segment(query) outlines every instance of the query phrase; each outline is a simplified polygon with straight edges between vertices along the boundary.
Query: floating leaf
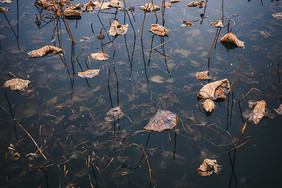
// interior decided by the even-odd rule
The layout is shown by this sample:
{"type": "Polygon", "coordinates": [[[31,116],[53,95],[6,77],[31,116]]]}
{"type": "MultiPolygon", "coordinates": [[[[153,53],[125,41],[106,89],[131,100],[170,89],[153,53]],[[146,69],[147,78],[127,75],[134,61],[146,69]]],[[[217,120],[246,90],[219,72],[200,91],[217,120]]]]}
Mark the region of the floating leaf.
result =
{"type": "Polygon", "coordinates": [[[109,35],[114,36],[118,35],[122,35],[126,33],[128,29],[128,23],[127,25],[123,25],[119,24],[119,22],[115,20],[111,25],[111,27],[109,31],[109,35]]]}
{"type": "Polygon", "coordinates": [[[223,20],[216,20],[218,21],[214,21],[210,23],[210,25],[214,25],[216,27],[223,28],[224,27],[222,21],[223,20]]]}
{"type": "Polygon", "coordinates": [[[139,8],[144,11],[148,11],[148,12],[156,10],[155,11],[161,10],[160,9],[160,7],[156,5],[154,5],[151,3],[148,3],[144,4],[144,6],[140,6],[139,8]]]}
{"type": "Polygon", "coordinates": [[[83,12],[92,12],[94,9],[96,5],[93,5],[95,4],[91,1],[85,4],[83,4],[81,8],[82,8],[83,12]]]}
{"type": "Polygon", "coordinates": [[[259,101],[255,101],[252,100],[248,101],[249,105],[249,108],[253,108],[253,111],[251,112],[245,112],[241,115],[249,121],[253,121],[256,124],[258,124],[262,118],[266,116],[265,114],[266,112],[266,102],[263,100],[259,101]]]}
{"type": "Polygon", "coordinates": [[[244,42],[239,40],[236,36],[236,35],[230,32],[226,34],[218,40],[222,41],[220,42],[225,42],[234,44],[239,47],[244,47],[244,42]]]}
{"type": "Polygon", "coordinates": [[[170,0],[171,3],[175,3],[180,2],[180,0],[170,0]]]}
{"type": "Polygon", "coordinates": [[[3,3],[12,3],[14,1],[12,0],[1,0],[0,2],[3,3]]]}
{"type": "Polygon", "coordinates": [[[64,13],[63,13],[66,18],[80,19],[82,15],[82,12],[79,10],[75,10],[70,8],[66,8],[64,11],[64,13]]]}
{"type": "Polygon", "coordinates": [[[10,9],[9,8],[5,8],[0,6],[0,13],[5,12],[6,12],[10,9]]]}
{"type": "Polygon", "coordinates": [[[4,87],[10,88],[12,90],[22,90],[26,89],[31,82],[28,80],[24,80],[19,78],[16,78],[9,80],[5,82],[4,87]]]}
{"type": "Polygon", "coordinates": [[[187,5],[189,7],[194,7],[198,6],[199,8],[203,8],[203,6],[208,2],[202,1],[198,1],[200,2],[192,2],[187,5]]]}
{"type": "Polygon", "coordinates": [[[111,57],[106,54],[102,52],[100,53],[91,53],[91,57],[96,60],[106,60],[110,58],[111,57]]]}
{"type": "Polygon", "coordinates": [[[160,75],[156,75],[152,77],[151,76],[150,81],[161,84],[162,83],[164,83],[164,77],[158,76],[160,75]]]}
{"type": "Polygon", "coordinates": [[[209,74],[209,71],[203,71],[201,72],[196,72],[196,76],[197,80],[211,80],[211,76],[207,75],[209,74]]]}
{"type": "Polygon", "coordinates": [[[203,163],[200,166],[197,170],[198,174],[202,176],[209,176],[213,173],[214,173],[218,174],[221,170],[221,166],[219,165],[218,164],[216,160],[214,159],[215,160],[208,159],[204,159],[203,163]]]}
{"type": "Polygon", "coordinates": [[[170,31],[168,30],[164,27],[158,24],[152,24],[149,26],[149,30],[153,33],[160,36],[164,36],[170,31]]]}
{"type": "Polygon", "coordinates": [[[78,76],[84,78],[92,78],[98,75],[99,75],[100,71],[100,69],[89,69],[86,71],[82,72],[78,72],[78,76]]]}
{"type": "Polygon", "coordinates": [[[59,47],[52,46],[46,45],[48,46],[45,46],[39,49],[31,51],[27,53],[29,56],[30,57],[34,57],[32,58],[43,56],[51,52],[56,53],[63,53],[62,49],[58,48],[59,47]]]}
{"type": "Polygon", "coordinates": [[[170,2],[165,2],[165,5],[163,6],[167,7],[171,7],[171,2],[169,1],[170,2]]]}
{"type": "Polygon", "coordinates": [[[279,108],[275,109],[274,110],[280,115],[282,115],[282,104],[280,104],[279,108]]]}
{"type": "Polygon", "coordinates": [[[113,108],[109,110],[106,114],[105,121],[109,122],[117,120],[123,117],[124,115],[124,114],[119,106],[114,108],[113,108]]]}
{"type": "Polygon", "coordinates": [[[153,117],[150,121],[144,128],[147,130],[157,131],[160,132],[167,129],[172,129],[176,124],[176,114],[173,113],[169,111],[159,110],[158,110],[157,114],[154,116],[153,117]]]}
{"type": "Polygon", "coordinates": [[[69,8],[73,10],[78,9],[82,8],[81,7],[79,2],[78,4],[74,5],[72,4],[67,6],[67,8],[69,8]]]}
{"type": "Polygon", "coordinates": [[[215,105],[213,101],[209,99],[206,99],[203,103],[203,108],[204,108],[206,112],[212,112],[212,111],[215,107],[215,105]]]}
{"type": "Polygon", "coordinates": [[[188,27],[195,25],[194,24],[194,23],[190,21],[183,21],[183,24],[180,26],[185,27],[189,26],[188,27]]]}
{"type": "Polygon", "coordinates": [[[116,0],[112,0],[109,2],[109,6],[115,8],[121,8],[123,5],[124,4],[120,1],[116,0]]]}
{"type": "Polygon", "coordinates": [[[277,19],[282,19],[282,12],[278,13],[272,14],[273,17],[277,19]]]}
{"type": "Polygon", "coordinates": [[[222,80],[221,80],[209,83],[202,87],[200,91],[198,92],[197,96],[201,98],[208,98],[214,100],[218,99],[219,98],[226,98],[226,96],[230,87],[230,85],[228,79],[224,79],[222,80]]]}

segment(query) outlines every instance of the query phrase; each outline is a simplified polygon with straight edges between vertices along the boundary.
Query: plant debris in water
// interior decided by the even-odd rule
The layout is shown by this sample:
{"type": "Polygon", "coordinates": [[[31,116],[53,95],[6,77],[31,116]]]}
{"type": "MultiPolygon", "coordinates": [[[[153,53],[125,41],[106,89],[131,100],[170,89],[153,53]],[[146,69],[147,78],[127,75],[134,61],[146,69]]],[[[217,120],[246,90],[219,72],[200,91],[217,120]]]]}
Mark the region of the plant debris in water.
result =
{"type": "Polygon", "coordinates": [[[203,6],[208,2],[204,1],[199,1],[197,2],[191,2],[186,6],[190,7],[194,7],[198,6],[199,8],[203,8],[203,6]]]}
{"type": "Polygon", "coordinates": [[[10,88],[12,90],[21,90],[19,91],[26,89],[29,85],[31,82],[29,80],[25,80],[18,78],[14,78],[10,80],[9,80],[4,83],[4,87],[10,88]]]}
{"type": "Polygon", "coordinates": [[[126,34],[126,33],[128,29],[128,24],[124,25],[119,24],[119,22],[115,20],[114,20],[112,24],[111,23],[111,27],[109,31],[109,35],[113,36],[126,34]]]}
{"type": "Polygon", "coordinates": [[[78,76],[84,78],[92,78],[98,75],[99,75],[100,71],[100,69],[89,69],[83,72],[78,72],[78,76]]]}
{"type": "Polygon", "coordinates": [[[216,20],[218,21],[214,21],[210,23],[210,25],[214,25],[216,27],[223,28],[224,27],[222,21],[223,20],[216,20]]]}
{"type": "Polygon", "coordinates": [[[164,27],[158,24],[152,24],[149,26],[149,30],[153,33],[160,36],[164,36],[170,31],[168,30],[164,27]]]}
{"type": "Polygon", "coordinates": [[[156,5],[154,5],[151,3],[148,3],[144,4],[144,6],[140,6],[139,8],[144,11],[148,11],[148,12],[156,10],[155,11],[161,10],[160,9],[160,7],[156,5]]]}
{"type": "Polygon", "coordinates": [[[160,132],[167,129],[171,129],[175,127],[176,123],[176,114],[173,113],[169,111],[159,110],[158,110],[157,114],[155,114],[149,122],[144,128],[144,129],[149,130],[156,131],[160,132]]]}
{"type": "Polygon", "coordinates": [[[279,108],[275,109],[274,110],[280,115],[282,115],[282,104],[280,104],[279,108]]]}
{"type": "Polygon", "coordinates": [[[111,109],[106,113],[105,121],[108,122],[114,121],[119,119],[123,117],[124,115],[124,114],[119,106],[116,107],[111,109]]]}
{"type": "Polygon", "coordinates": [[[203,163],[200,166],[197,170],[198,174],[202,176],[209,176],[214,173],[218,174],[221,170],[221,165],[218,165],[217,161],[215,159],[211,160],[213,159],[204,159],[203,163]]]}
{"type": "Polygon", "coordinates": [[[98,53],[91,53],[91,57],[96,60],[106,60],[110,58],[111,57],[106,54],[102,52],[98,53]]]}
{"type": "Polygon", "coordinates": [[[207,75],[209,74],[209,71],[203,71],[201,72],[196,72],[196,76],[197,80],[211,80],[211,76],[207,75]]]}
{"type": "Polygon", "coordinates": [[[220,42],[225,42],[234,44],[239,47],[243,47],[245,46],[243,41],[240,41],[236,36],[236,35],[230,32],[226,34],[218,40],[222,41],[220,42]]]}
{"type": "Polygon", "coordinates": [[[43,56],[47,54],[52,52],[53,53],[63,53],[62,49],[59,48],[54,46],[46,45],[48,46],[45,46],[39,49],[31,51],[26,54],[30,55],[28,56],[34,58],[43,56]]]}
{"type": "Polygon", "coordinates": [[[253,111],[251,112],[245,112],[242,114],[248,121],[252,121],[256,124],[258,124],[262,118],[266,116],[266,117],[269,117],[267,116],[266,115],[266,102],[263,100],[259,101],[255,101],[252,100],[248,101],[249,107],[249,108],[253,108],[253,111]]]}
{"type": "Polygon", "coordinates": [[[214,102],[210,99],[206,99],[203,103],[203,107],[205,111],[211,113],[215,107],[215,106],[214,102]]]}
{"type": "Polygon", "coordinates": [[[189,26],[188,27],[195,25],[194,24],[194,23],[190,21],[183,21],[183,24],[180,26],[185,27],[189,26]]]}
{"type": "Polygon", "coordinates": [[[216,100],[220,98],[226,98],[226,96],[230,87],[230,85],[228,79],[224,79],[222,80],[221,80],[209,83],[202,87],[200,91],[198,92],[197,96],[200,98],[208,98],[214,100],[216,100]]]}

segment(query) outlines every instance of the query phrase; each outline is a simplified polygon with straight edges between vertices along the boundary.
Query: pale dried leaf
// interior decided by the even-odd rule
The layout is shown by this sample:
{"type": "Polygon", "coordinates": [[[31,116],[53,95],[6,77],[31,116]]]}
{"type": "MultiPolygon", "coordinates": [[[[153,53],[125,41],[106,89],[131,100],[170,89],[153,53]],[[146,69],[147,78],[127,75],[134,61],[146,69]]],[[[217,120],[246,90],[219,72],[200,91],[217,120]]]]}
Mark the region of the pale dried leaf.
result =
{"type": "Polygon", "coordinates": [[[273,17],[277,19],[282,19],[282,12],[278,13],[272,14],[273,17]]]}
{"type": "Polygon", "coordinates": [[[14,1],[12,0],[1,0],[0,2],[3,3],[12,3],[14,1]]]}
{"type": "Polygon", "coordinates": [[[170,31],[168,30],[164,27],[158,24],[152,24],[149,26],[149,30],[153,33],[160,36],[164,36],[170,31]]]}
{"type": "Polygon", "coordinates": [[[156,10],[154,11],[160,10],[160,7],[156,5],[154,5],[151,3],[148,3],[144,4],[144,6],[140,6],[139,8],[144,11],[148,11],[148,12],[152,11],[156,10]]]}
{"type": "Polygon", "coordinates": [[[190,21],[183,21],[183,24],[180,26],[185,27],[189,26],[188,27],[195,25],[194,24],[194,23],[190,21]]]}
{"type": "Polygon", "coordinates": [[[31,51],[27,53],[29,56],[30,57],[34,57],[32,58],[43,56],[50,52],[57,53],[63,53],[62,49],[59,48],[54,46],[46,45],[48,46],[45,46],[39,49],[31,51]]]}
{"type": "Polygon", "coordinates": [[[69,8],[73,10],[78,9],[82,8],[81,7],[79,2],[78,4],[74,5],[72,4],[67,6],[67,8],[69,8]]]}
{"type": "Polygon", "coordinates": [[[117,120],[123,117],[124,115],[124,114],[119,106],[114,108],[113,108],[109,110],[106,114],[105,121],[109,122],[117,120]]]}
{"type": "Polygon", "coordinates": [[[214,25],[216,27],[223,28],[224,27],[222,21],[223,20],[216,20],[218,21],[214,21],[210,23],[210,25],[214,25]]]}
{"type": "Polygon", "coordinates": [[[203,71],[201,72],[196,72],[196,76],[197,80],[211,80],[211,76],[207,75],[209,74],[209,71],[203,71]]]}
{"type": "Polygon", "coordinates": [[[280,115],[282,115],[282,104],[280,104],[279,108],[275,109],[274,110],[280,115]]]}
{"type": "Polygon", "coordinates": [[[113,36],[126,34],[126,33],[128,29],[128,23],[127,25],[123,25],[119,24],[119,22],[115,20],[111,25],[111,27],[109,31],[109,35],[113,36]]]}
{"type": "Polygon", "coordinates": [[[9,8],[5,8],[0,6],[0,13],[5,12],[6,12],[10,9],[9,8]]]}
{"type": "Polygon", "coordinates": [[[214,173],[218,174],[221,170],[221,165],[218,165],[217,161],[214,159],[215,160],[208,159],[204,159],[203,163],[200,166],[197,170],[198,174],[202,176],[209,176],[213,173],[214,173]]]}
{"type": "Polygon", "coordinates": [[[106,60],[110,58],[111,57],[106,54],[102,52],[98,53],[91,53],[91,57],[96,60],[106,60]]]}
{"type": "Polygon", "coordinates": [[[12,90],[23,90],[27,88],[31,82],[28,80],[24,80],[19,78],[16,78],[9,80],[5,82],[4,87],[10,88],[12,90]]]}
{"type": "Polygon", "coordinates": [[[257,102],[256,103],[253,109],[253,115],[254,113],[253,119],[252,119],[255,124],[258,124],[261,119],[265,116],[266,108],[266,102],[263,100],[257,102]]]}
{"type": "Polygon", "coordinates": [[[100,71],[100,69],[89,69],[86,71],[82,72],[78,72],[78,76],[84,78],[92,78],[98,75],[99,75],[100,71]]]}
{"type": "Polygon", "coordinates": [[[96,5],[91,1],[87,2],[89,3],[83,4],[81,8],[82,8],[83,12],[92,12],[94,9],[96,5]]]}
{"type": "Polygon", "coordinates": [[[227,94],[230,87],[230,85],[228,79],[225,79],[221,80],[209,83],[202,87],[200,91],[198,92],[197,96],[201,98],[208,98],[214,100],[218,99],[219,98],[226,98],[226,94],[227,94]]]}
{"type": "Polygon", "coordinates": [[[112,0],[109,2],[109,6],[115,8],[121,8],[123,5],[124,4],[120,1],[116,0],[112,0]]]}
{"type": "Polygon", "coordinates": [[[209,99],[206,99],[203,103],[203,108],[204,108],[206,112],[212,112],[215,107],[215,105],[213,101],[209,99]]]}
{"type": "Polygon", "coordinates": [[[144,129],[149,130],[156,131],[160,132],[167,129],[171,129],[175,127],[176,123],[176,114],[173,113],[169,111],[159,110],[158,110],[157,114],[153,116],[152,120],[150,120],[148,124],[144,127],[144,129]]]}
{"type": "Polygon", "coordinates": [[[64,13],[63,13],[65,17],[70,18],[70,17],[75,18],[81,18],[82,14],[83,13],[79,10],[75,10],[70,8],[66,8],[64,11],[64,13]]]}
{"type": "Polygon", "coordinates": [[[166,2],[164,6],[167,7],[171,7],[171,2],[166,2]]]}
{"type": "Polygon", "coordinates": [[[236,36],[236,35],[230,32],[226,34],[218,40],[222,41],[220,42],[227,42],[232,43],[238,46],[239,47],[244,47],[244,42],[239,40],[236,36]]]}
{"type": "Polygon", "coordinates": [[[200,1],[198,2],[192,2],[187,5],[189,7],[194,7],[198,6],[199,8],[203,8],[203,7],[206,3],[206,1],[200,1]]]}

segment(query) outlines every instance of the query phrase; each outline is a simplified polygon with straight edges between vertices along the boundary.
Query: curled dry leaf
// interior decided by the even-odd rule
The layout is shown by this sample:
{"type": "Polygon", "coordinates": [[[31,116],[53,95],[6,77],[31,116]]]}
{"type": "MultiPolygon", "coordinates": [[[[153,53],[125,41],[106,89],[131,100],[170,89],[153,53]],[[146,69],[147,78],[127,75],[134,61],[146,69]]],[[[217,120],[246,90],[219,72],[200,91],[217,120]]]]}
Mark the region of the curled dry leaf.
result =
{"type": "Polygon", "coordinates": [[[46,54],[51,52],[56,53],[63,53],[62,49],[61,49],[57,47],[53,46],[46,45],[48,46],[45,46],[39,49],[31,51],[27,53],[30,56],[28,57],[33,57],[33,58],[42,56],[46,55],[46,54]]]}
{"type": "Polygon", "coordinates": [[[100,71],[100,69],[89,69],[86,71],[82,72],[78,72],[78,76],[84,78],[92,78],[98,75],[99,75],[100,71]]]}
{"type": "Polygon", "coordinates": [[[202,176],[209,176],[213,173],[214,173],[218,174],[221,170],[221,165],[218,165],[217,161],[214,159],[215,160],[208,159],[204,159],[203,163],[200,166],[197,170],[198,174],[202,176]]]}
{"type": "Polygon", "coordinates": [[[53,11],[58,9],[57,5],[55,1],[45,0],[36,0],[35,2],[35,6],[36,5],[42,8],[46,9],[50,11],[53,11]]]}
{"type": "Polygon", "coordinates": [[[111,57],[106,54],[102,52],[98,53],[91,53],[91,57],[96,60],[106,60],[110,58],[111,57]]]}
{"type": "Polygon", "coordinates": [[[274,110],[280,115],[282,115],[282,104],[280,104],[279,108],[275,109],[274,110]]]}
{"type": "Polygon", "coordinates": [[[80,10],[70,9],[72,8],[67,8],[63,11],[65,12],[63,13],[66,18],[79,18],[80,19],[82,15],[82,12],[80,10]]]}
{"type": "Polygon", "coordinates": [[[9,8],[5,8],[0,6],[0,13],[5,12],[6,12],[10,9],[9,8]]]}
{"type": "Polygon", "coordinates": [[[123,5],[124,4],[120,1],[116,0],[112,0],[109,2],[109,6],[115,8],[121,8],[123,5]]]}
{"type": "Polygon", "coordinates": [[[192,2],[187,5],[189,7],[194,7],[198,6],[199,8],[203,8],[203,6],[207,3],[204,1],[200,1],[198,2],[192,2]]]}
{"type": "Polygon", "coordinates": [[[171,7],[171,2],[169,1],[170,2],[165,2],[165,5],[163,6],[167,7],[171,7]]]}
{"type": "Polygon", "coordinates": [[[92,12],[94,10],[95,6],[93,2],[91,1],[85,4],[83,4],[81,8],[82,8],[83,12],[92,12]]]}
{"type": "Polygon", "coordinates": [[[183,21],[183,24],[180,26],[185,27],[189,26],[189,27],[194,25],[194,23],[190,21],[183,21]]]}
{"type": "Polygon", "coordinates": [[[23,90],[27,88],[31,82],[28,80],[24,80],[19,78],[16,78],[9,80],[4,83],[4,87],[9,88],[12,90],[23,90]]]}
{"type": "Polygon", "coordinates": [[[156,10],[155,11],[161,10],[160,9],[160,7],[156,5],[154,5],[151,3],[148,3],[144,4],[144,6],[140,6],[139,8],[144,11],[148,11],[148,12],[156,10]]]}
{"type": "Polygon", "coordinates": [[[206,112],[212,112],[215,107],[215,105],[213,101],[209,99],[206,99],[203,103],[203,108],[204,108],[206,112]]]}
{"type": "Polygon", "coordinates": [[[71,4],[66,7],[69,8],[73,10],[80,9],[81,8],[80,3],[79,3],[75,5],[71,4]]]}
{"type": "Polygon", "coordinates": [[[258,124],[263,117],[265,117],[266,109],[266,102],[264,100],[258,101],[254,101],[250,100],[248,103],[249,103],[249,108],[253,108],[253,111],[251,112],[245,112],[241,115],[247,119],[249,120],[247,121],[252,121],[256,124],[258,124]]]}
{"type": "Polygon", "coordinates": [[[214,25],[216,27],[223,28],[224,27],[222,21],[223,20],[216,20],[218,21],[214,21],[210,23],[210,25],[214,25]]]}
{"type": "Polygon", "coordinates": [[[196,72],[196,76],[197,80],[211,80],[211,76],[207,75],[209,74],[209,71],[203,71],[201,72],[196,72]]]}
{"type": "Polygon", "coordinates": [[[230,32],[226,34],[218,40],[220,40],[222,42],[232,43],[239,47],[244,47],[244,42],[239,40],[236,36],[236,35],[230,32]]]}
{"type": "Polygon", "coordinates": [[[109,122],[117,120],[123,117],[124,115],[124,114],[119,106],[114,108],[113,108],[109,110],[106,114],[105,121],[109,122]]]}
{"type": "Polygon", "coordinates": [[[128,29],[128,23],[127,25],[123,25],[119,24],[119,22],[115,20],[111,25],[111,27],[109,31],[109,34],[112,36],[121,35],[126,34],[126,33],[128,29]]]}
{"type": "Polygon", "coordinates": [[[273,17],[277,19],[282,19],[282,12],[278,13],[272,14],[273,17]]]}
{"type": "Polygon", "coordinates": [[[228,79],[224,79],[222,80],[221,80],[209,83],[203,86],[199,92],[198,92],[197,96],[200,98],[208,98],[214,100],[218,99],[219,98],[226,98],[226,96],[230,87],[230,85],[228,79]]]}
{"type": "Polygon", "coordinates": [[[164,27],[158,24],[152,24],[149,26],[149,30],[153,33],[160,36],[164,36],[170,31],[168,30],[164,27]]]}
{"type": "Polygon", "coordinates": [[[176,114],[173,113],[169,111],[159,110],[158,110],[157,114],[153,116],[152,120],[150,120],[148,124],[144,127],[144,129],[149,130],[156,131],[160,132],[167,129],[172,129],[176,124],[176,114]]]}

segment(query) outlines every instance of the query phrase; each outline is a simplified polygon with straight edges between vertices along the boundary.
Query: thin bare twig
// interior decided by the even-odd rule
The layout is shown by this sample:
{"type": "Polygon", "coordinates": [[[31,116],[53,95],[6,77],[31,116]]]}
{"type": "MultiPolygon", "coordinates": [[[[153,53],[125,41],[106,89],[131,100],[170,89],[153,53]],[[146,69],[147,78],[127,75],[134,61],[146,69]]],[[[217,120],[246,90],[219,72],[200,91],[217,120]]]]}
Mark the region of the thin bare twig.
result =
{"type": "MultiPolygon", "coordinates": [[[[240,65],[236,73],[231,85],[229,90],[228,93],[229,94],[235,81],[239,71],[240,70],[242,66],[242,62],[241,61],[239,57],[239,59],[240,65]]],[[[237,84],[238,84],[238,83],[237,82],[237,84]]]]}
{"type": "Polygon", "coordinates": [[[261,91],[256,88],[251,88],[247,94],[238,101],[240,102],[241,101],[248,96],[251,91],[254,90],[258,91],[261,95],[263,99],[263,95],[261,91]]]}

